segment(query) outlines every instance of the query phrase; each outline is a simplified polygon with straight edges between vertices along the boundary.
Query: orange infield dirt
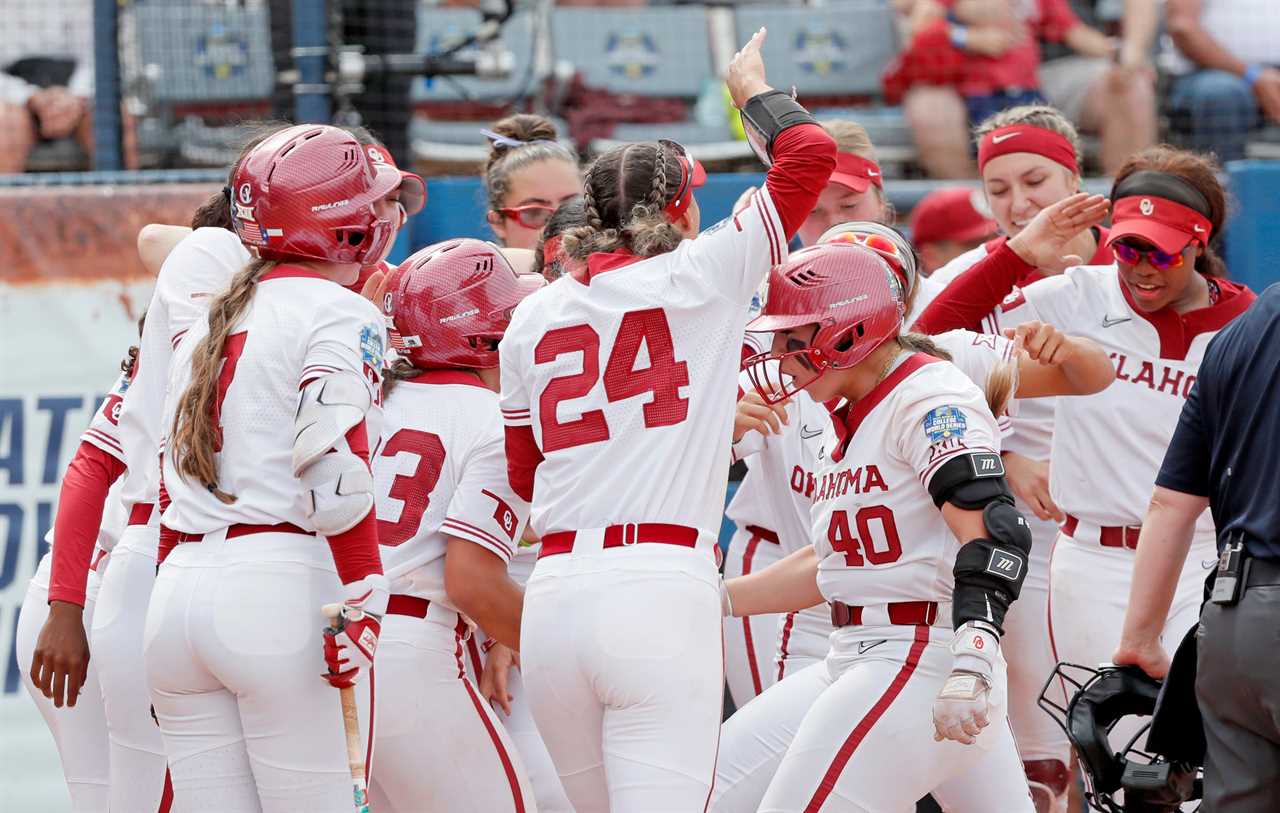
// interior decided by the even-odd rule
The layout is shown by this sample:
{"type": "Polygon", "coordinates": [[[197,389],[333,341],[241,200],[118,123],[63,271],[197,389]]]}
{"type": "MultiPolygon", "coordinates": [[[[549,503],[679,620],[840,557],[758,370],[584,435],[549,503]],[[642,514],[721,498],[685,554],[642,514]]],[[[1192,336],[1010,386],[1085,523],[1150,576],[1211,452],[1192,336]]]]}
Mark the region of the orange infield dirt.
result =
{"type": "Polygon", "coordinates": [[[77,186],[0,189],[0,283],[14,285],[108,279],[129,280],[148,276],[137,256],[136,239],[142,226],[154,222],[188,226],[192,212],[218,188],[204,183],[125,186],[77,186]]]}

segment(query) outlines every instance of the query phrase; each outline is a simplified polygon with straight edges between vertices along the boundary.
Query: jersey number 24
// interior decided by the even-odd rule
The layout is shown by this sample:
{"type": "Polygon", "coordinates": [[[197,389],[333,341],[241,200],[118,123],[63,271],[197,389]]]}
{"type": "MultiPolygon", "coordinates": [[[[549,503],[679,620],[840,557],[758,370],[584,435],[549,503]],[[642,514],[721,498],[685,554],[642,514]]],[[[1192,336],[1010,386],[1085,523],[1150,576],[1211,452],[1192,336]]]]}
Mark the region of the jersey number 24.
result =
{"type": "MultiPolygon", "coordinates": [[[[688,417],[689,399],[679,397],[679,387],[689,385],[688,362],[675,360],[672,334],[665,314],[661,307],[625,313],[623,317],[602,377],[608,402],[620,401],[648,392],[653,398],[643,406],[644,426],[650,428],[679,424],[688,417]],[[641,370],[634,370],[642,342],[647,349],[649,366],[641,370]]],[[[559,401],[585,397],[599,381],[600,336],[590,324],[580,324],[547,331],[534,349],[534,364],[548,364],[565,354],[581,353],[583,372],[551,379],[539,397],[539,412],[542,434],[542,451],[546,453],[610,439],[610,432],[603,410],[587,410],[576,420],[561,422],[556,415],[559,401]]]]}

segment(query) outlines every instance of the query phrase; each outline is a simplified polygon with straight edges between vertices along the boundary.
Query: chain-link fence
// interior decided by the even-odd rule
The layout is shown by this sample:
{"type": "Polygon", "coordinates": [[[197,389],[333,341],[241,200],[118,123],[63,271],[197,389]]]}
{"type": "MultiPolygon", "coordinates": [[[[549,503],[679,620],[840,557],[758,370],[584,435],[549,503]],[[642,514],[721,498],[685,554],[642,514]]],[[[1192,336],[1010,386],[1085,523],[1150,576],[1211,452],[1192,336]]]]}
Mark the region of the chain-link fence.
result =
{"type": "Polygon", "coordinates": [[[1217,153],[1221,159],[1280,156],[1280,52],[1266,0],[1224,0],[1222,11],[1189,22],[1222,47],[1207,51],[1187,36],[1188,20],[1167,24],[1163,4],[1094,0],[844,0],[820,4],[743,2],[718,5],[617,2],[556,4],[550,0],[489,0],[464,4],[388,0],[12,0],[0,43],[0,173],[100,168],[159,169],[225,166],[244,134],[243,122],[265,118],[363,123],[382,138],[400,162],[467,172],[485,156],[481,127],[507,112],[530,110],[546,114],[587,154],[614,141],[669,136],[699,147],[708,161],[726,168],[750,163],[719,81],[734,49],[761,24],[771,29],[765,55],[774,85],[791,88],[822,117],[850,118],[866,126],[888,172],[901,176],[953,177],[973,174],[970,129],[988,115],[1015,104],[1043,100],[1066,112],[1084,134],[1088,172],[1108,173],[1132,150],[1163,139],[1217,153]]]}

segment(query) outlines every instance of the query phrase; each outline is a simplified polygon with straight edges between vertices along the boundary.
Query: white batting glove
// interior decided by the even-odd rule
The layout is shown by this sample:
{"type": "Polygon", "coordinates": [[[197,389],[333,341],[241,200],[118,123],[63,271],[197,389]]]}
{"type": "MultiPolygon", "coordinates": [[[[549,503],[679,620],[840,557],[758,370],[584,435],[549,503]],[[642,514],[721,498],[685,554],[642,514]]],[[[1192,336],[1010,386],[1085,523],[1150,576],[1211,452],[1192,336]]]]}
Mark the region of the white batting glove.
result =
{"type": "Polygon", "coordinates": [[[381,626],[381,619],[386,611],[389,595],[389,582],[383,574],[372,574],[356,582],[343,585],[344,601],[340,604],[327,605],[322,609],[329,623],[323,631],[323,647],[327,670],[323,677],[336,688],[348,688],[355,685],[372,667],[381,626]]]}
{"type": "Polygon", "coordinates": [[[948,739],[965,744],[973,744],[983,728],[988,725],[989,695],[992,685],[995,660],[999,649],[999,638],[994,628],[971,620],[957,629],[950,648],[954,658],[953,668],[934,703],[933,714],[936,741],[948,739]]]}

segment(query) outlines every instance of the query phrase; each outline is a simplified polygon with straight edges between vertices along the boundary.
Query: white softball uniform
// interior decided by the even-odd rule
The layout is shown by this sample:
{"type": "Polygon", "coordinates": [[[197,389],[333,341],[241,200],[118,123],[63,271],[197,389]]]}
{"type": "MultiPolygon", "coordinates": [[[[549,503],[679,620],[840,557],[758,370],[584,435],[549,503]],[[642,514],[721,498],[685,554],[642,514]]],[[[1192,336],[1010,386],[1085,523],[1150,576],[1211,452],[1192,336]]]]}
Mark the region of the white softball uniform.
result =
{"type": "MultiPolygon", "coordinates": [[[[837,412],[836,423],[824,439],[824,457],[816,474],[811,534],[819,559],[817,582],[823,597],[850,605],[851,624],[835,630],[826,662],[799,673],[817,679],[817,695],[794,732],[758,810],[910,811],[918,799],[953,780],[971,782],[973,776],[1005,776],[1005,783],[982,789],[987,810],[1031,810],[1031,802],[1005,719],[1005,676],[1000,659],[991,693],[991,723],[973,746],[934,741],[930,708],[950,669],[952,565],[960,545],[934,506],[926,486],[940,465],[960,453],[999,449],[999,430],[980,390],[955,366],[921,354],[903,355],[887,378],[862,400],[837,412]],[[909,753],[912,771],[895,769],[909,753]]],[[[807,697],[791,696],[786,679],[754,701],[766,710],[772,695],[788,706],[807,697]]],[[[769,734],[787,739],[786,724],[769,734]]],[[[762,718],[786,720],[789,710],[762,718]]],[[[754,767],[767,772],[767,758],[754,767]]]]}
{"type": "Polygon", "coordinates": [[[166,791],[166,764],[163,742],[151,712],[142,651],[142,632],[154,581],[159,532],[159,511],[155,509],[159,483],[158,466],[170,361],[175,345],[192,325],[203,318],[210,297],[224,289],[231,278],[249,259],[234,232],[204,227],[181,240],[162,265],[148,309],[133,379],[120,407],[119,434],[127,467],[121,493],[130,520],[111,556],[115,565],[103,577],[95,613],[91,642],[102,685],[111,740],[112,809],[155,811],[166,791]]]}
{"type": "Polygon", "coordinates": [[[522,630],[523,677],[532,712],[577,813],[703,809],[713,780],[723,693],[722,631],[715,545],[723,511],[736,387],[748,304],[771,263],[785,257],[783,231],[768,189],[760,189],[746,209],[660,256],[594,255],[583,280],[565,276],[521,302],[500,346],[503,414],[509,431],[531,431],[543,458],[536,471],[531,524],[542,540],[540,558],[528,584],[522,630]]]}
{"type": "MultiPolygon", "coordinates": [[[[92,653],[85,680],[75,706],[58,708],[36,688],[30,677],[30,670],[38,637],[49,615],[48,594],[53,554],[50,550],[41,559],[29,583],[16,625],[14,650],[21,679],[53,735],[71,800],[73,813],[106,813],[109,809],[109,744],[102,692],[99,679],[96,653],[92,653]]],[[[104,552],[113,546],[125,524],[117,484],[108,494],[93,564],[87,576],[83,621],[87,637],[92,627],[101,576],[105,573],[109,560],[104,552]]],[[[56,542],[51,529],[46,535],[46,542],[53,546],[56,542]]]]}
{"type": "Polygon", "coordinates": [[[530,781],[508,731],[465,674],[462,655],[470,631],[445,592],[445,557],[450,537],[481,546],[506,564],[522,535],[529,507],[509,487],[498,397],[469,372],[434,370],[395,385],[384,405],[383,433],[373,458],[381,553],[392,593],[374,664],[378,676],[376,766],[371,775],[371,803],[391,811],[442,810],[483,813],[535,809],[530,781]],[[447,732],[447,736],[423,737],[430,730],[447,732]]]}
{"type": "MultiPolygon", "coordinates": [[[[1220,281],[1218,303],[1180,316],[1167,308],[1151,314],[1135,306],[1114,265],[1072,268],[1065,275],[1029,284],[1005,302],[1002,320],[1040,319],[1068,332],[1090,338],[1108,351],[1116,365],[1116,380],[1106,391],[1089,397],[1059,399],[1052,452],[1051,496],[1067,516],[1051,558],[1049,619],[1051,642],[1059,660],[1091,666],[1108,661],[1118,643],[1132,576],[1133,552],[1162,458],[1208,343],[1218,330],[1246,308],[1250,298],[1235,284],[1220,281]]],[[[1215,533],[1210,513],[1201,515],[1162,637],[1171,650],[1197,620],[1204,579],[1216,560],[1215,533]]]]}
{"type": "MultiPolygon", "coordinates": [[[[350,813],[352,794],[339,694],[320,676],[327,670],[321,647],[322,605],[341,600],[342,590],[328,545],[314,533],[308,511],[309,490],[293,475],[292,458],[301,385],[318,376],[343,371],[363,377],[371,403],[380,400],[380,374],[385,336],[381,314],[367,300],[309,271],[280,264],[261,277],[250,305],[225,342],[217,402],[221,440],[216,458],[219,487],[237,498],[225,504],[202,484],[181,477],[166,454],[163,481],[171,502],[163,514],[163,525],[182,534],[157,576],[144,630],[144,654],[152,700],[168,754],[177,810],[350,813]]],[[[171,364],[170,392],[187,390],[192,352],[208,330],[207,319],[193,323],[171,364]]],[[[378,682],[373,674],[359,684],[362,732],[369,738],[373,724],[368,705],[378,682]]],[[[177,397],[166,404],[164,426],[172,425],[177,397]]],[[[376,406],[366,416],[366,426],[377,427],[376,406]]]]}

